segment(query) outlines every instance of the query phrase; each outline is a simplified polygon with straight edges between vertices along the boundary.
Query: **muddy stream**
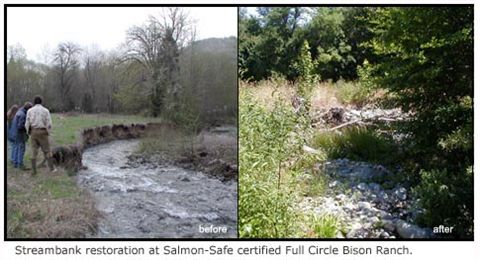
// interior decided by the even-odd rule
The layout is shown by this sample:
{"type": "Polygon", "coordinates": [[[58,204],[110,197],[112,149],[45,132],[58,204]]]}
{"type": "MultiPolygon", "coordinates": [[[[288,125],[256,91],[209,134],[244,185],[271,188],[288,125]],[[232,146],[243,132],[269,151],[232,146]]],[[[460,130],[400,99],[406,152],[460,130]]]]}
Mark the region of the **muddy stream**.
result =
{"type": "Polygon", "coordinates": [[[228,182],[223,182],[199,172],[188,170],[171,165],[138,165],[133,168],[127,164],[129,155],[135,151],[138,145],[138,140],[122,140],[100,145],[87,149],[83,155],[83,164],[88,168],[79,172],[78,177],[79,184],[91,192],[95,200],[97,209],[101,212],[102,216],[100,220],[97,233],[92,237],[105,238],[111,237],[122,238],[140,238],[221,237],[236,237],[237,199],[237,183],[232,181],[228,182]],[[217,233],[208,232],[200,232],[201,228],[216,227],[226,227],[226,232],[217,228],[217,233]]]}

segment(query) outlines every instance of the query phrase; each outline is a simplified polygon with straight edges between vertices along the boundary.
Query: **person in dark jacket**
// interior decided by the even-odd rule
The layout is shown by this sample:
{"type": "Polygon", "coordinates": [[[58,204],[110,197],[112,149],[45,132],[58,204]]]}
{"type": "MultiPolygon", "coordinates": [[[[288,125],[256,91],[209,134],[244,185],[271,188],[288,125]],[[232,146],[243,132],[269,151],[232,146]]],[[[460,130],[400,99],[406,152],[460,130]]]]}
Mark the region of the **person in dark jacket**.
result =
{"type": "Polygon", "coordinates": [[[12,160],[15,168],[19,168],[25,170],[27,170],[23,163],[24,156],[25,152],[25,144],[28,138],[27,132],[25,126],[26,116],[27,112],[32,106],[31,102],[26,102],[24,106],[18,110],[14,117],[9,130],[9,134],[8,139],[13,142],[12,155],[12,160]]]}
{"type": "Polygon", "coordinates": [[[13,141],[10,140],[9,135],[9,131],[12,124],[12,122],[19,108],[18,105],[14,104],[7,112],[6,118],[7,120],[7,140],[8,138],[7,148],[8,154],[7,152],[8,157],[9,155],[10,161],[13,165],[13,155],[12,153],[13,141]]]}

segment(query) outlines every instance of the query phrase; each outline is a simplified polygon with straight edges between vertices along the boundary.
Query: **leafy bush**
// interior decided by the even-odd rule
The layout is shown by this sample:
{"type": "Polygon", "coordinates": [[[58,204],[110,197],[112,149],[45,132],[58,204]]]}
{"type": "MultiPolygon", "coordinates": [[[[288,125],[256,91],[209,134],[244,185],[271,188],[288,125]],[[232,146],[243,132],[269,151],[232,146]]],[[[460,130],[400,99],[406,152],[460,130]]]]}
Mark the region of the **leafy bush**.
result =
{"type": "Polygon", "coordinates": [[[473,227],[473,206],[468,203],[474,199],[470,176],[469,169],[473,163],[473,6],[447,6],[438,8],[424,7],[379,8],[368,17],[374,37],[369,45],[379,57],[376,63],[363,65],[368,69],[368,78],[374,86],[384,88],[388,92],[385,102],[395,107],[401,107],[403,111],[412,112],[410,118],[402,124],[400,130],[411,136],[406,163],[408,171],[418,175],[419,184],[417,188],[422,204],[427,208],[427,212],[421,220],[428,225],[435,225],[448,223],[459,226],[456,235],[468,234],[473,227]]]}
{"type": "Polygon", "coordinates": [[[320,78],[314,73],[314,67],[315,65],[312,59],[310,51],[310,47],[307,41],[304,41],[303,45],[297,58],[297,61],[293,65],[295,70],[298,75],[298,82],[296,92],[296,94],[304,100],[303,108],[300,108],[305,110],[304,112],[308,113],[310,109],[311,105],[312,92],[314,83],[320,78]]]}
{"type": "Polygon", "coordinates": [[[270,110],[253,101],[251,94],[247,89],[240,89],[240,129],[239,206],[239,229],[240,237],[246,238],[251,237],[263,238],[274,237],[289,237],[306,236],[301,233],[302,226],[309,226],[309,223],[302,223],[302,214],[295,211],[295,204],[301,195],[297,176],[312,168],[313,163],[322,159],[320,155],[307,154],[302,151],[303,139],[296,131],[303,128],[298,126],[304,124],[303,117],[297,117],[290,107],[283,104],[280,100],[276,99],[275,106],[270,110]]]}
{"type": "Polygon", "coordinates": [[[416,219],[420,224],[432,227],[441,225],[454,227],[454,234],[459,237],[466,237],[474,235],[472,226],[473,218],[473,199],[471,195],[473,192],[473,168],[470,166],[461,174],[450,172],[444,169],[427,171],[423,170],[420,172],[421,180],[420,184],[414,188],[414,191],[420,199],[420,204],[426,211],[416,219]]]}
{"type": "Polygon", "coordinates": [[[363,127],[350,127],[340,133],[332,132],[320,132],[315,135],[313,139],[313,146],[324,150],[329,158],[346,158],[359,161],[366,161],[374,163],[390,164],[393,163],[398,154],[398,150],[393,140],[389,137],[380,134],[371,129],[363,127]]]}
{"type": "Polygon", "coordinates": [[[403,126],[403,130],[411,135],[414,141],[413,146],[416,152],[412,159],[417,159],[422,168],[444,168],[460,155],[467,159],[459,169],[471,164],[472,146],[462,144],[470,149],[462,149],[449,152],[439,147],[439,143],[444,143],[444,147],[451,146],[450,141],[455,139],[463,143],[472,141],[473,106],[471,101],[473,97],[473,8],[464,7],[420,8],[381,8],[369,18],[372,25],[372,31],[375,36],[370,44],[376,54],[384,58],[374,64],[364,64],[366,77],[373,86],[384,88],[391,94],[386,96],[391,106],[400,107],[405,111],[413,112],[410,119],[403,126]],[[465,138],[462,142],[454,134],[462,128],[462,134],[465,138]]]}
{"type": "Polygon", "coordinates": [[[295,129],[294,114],[290,111],[283,107],[276,107],[271,113],[262,107],[256,105],[247,94],[241,96],[240,102],[240,170],[239,179],[240,183],[239,200],[239,207],[240,237],[286,237],[292,234],[296,215],[290,206],[294,199],[294,189],[284,181],[288,181],[286,174],[293,174],[289,172],[282,172],[282,164],[287,158],[287,153],[293,151],[289,134],[295,129]]]}

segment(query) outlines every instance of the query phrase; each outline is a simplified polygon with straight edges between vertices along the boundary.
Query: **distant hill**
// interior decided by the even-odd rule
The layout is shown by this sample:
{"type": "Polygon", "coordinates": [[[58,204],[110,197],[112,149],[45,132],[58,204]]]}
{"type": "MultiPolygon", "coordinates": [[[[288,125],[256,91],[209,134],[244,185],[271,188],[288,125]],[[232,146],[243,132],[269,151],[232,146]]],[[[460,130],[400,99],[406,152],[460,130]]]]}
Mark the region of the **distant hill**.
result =
{"type": "MultiPolygon", "coordinates": [[[[227,38],[209,38],[197,41],[193,43],[194,50],[197,52],[201,52],[220,53],[231,54],[235,59],[237,56],[237,38],[232,36],[227,38]]],[[[184,53],[188,53],[191,50],[192,46],[188,46],[188,47],[184,49],[184,53]]]]}

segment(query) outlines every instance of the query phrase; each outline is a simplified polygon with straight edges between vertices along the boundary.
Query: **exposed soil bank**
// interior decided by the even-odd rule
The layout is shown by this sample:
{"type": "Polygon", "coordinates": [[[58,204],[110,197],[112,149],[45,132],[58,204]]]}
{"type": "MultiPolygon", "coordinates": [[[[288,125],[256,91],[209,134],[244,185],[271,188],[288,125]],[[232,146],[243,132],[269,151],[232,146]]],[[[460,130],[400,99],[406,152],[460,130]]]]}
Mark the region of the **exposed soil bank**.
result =
{"type": "MultiPolygon", "coordinates": [[[[203,131],[198,136],[206,140],[200,148],[196,150],[194,154],[184,155],[177,154],[173,157],[162,154],[133,154],[129,156],[129,160],[134,164],[142,163],[165,164],[174,164],[184,168],[200,171],[216,177],[223,181],[237,180],[238,173],[237,162],[237,132],[236,127],[230,126],[222,126],[203,131]]],[[[84,129],[81,133],[76,143],[71,145],[55,147],[52,152],[57,165],[76,171],[82,168],[82,159],[84,150],[91,147],[117,140],[121,140],[146,137],[154,135],[157,138],[169,138],[157,135],[166,129],[170,131],[177,131],[175,125],[167,123],[149,123],[147,124],[129,124],[107,125],[84,129]]]]}
{"type": "Polygon", "coordinates": [[[237,127],[227,125],[203,130],[194,137],[186,137],[179,134],[173,129],[154,132],[150,132],[142,141],[143,149],[137,153],[133,154],[129,157],[129,164],[134,165],[146,163],[160,165],[166,164],[175,165],[182,168],[202,172],[225,182],[233,181],[237,181],[238,177],[238,169],[237,164],[238,160],[237,127]],[[184,147],[187,142],[189,147],[184,147]],[[190,145],[193,141],[193,146],[190,145]]]}

